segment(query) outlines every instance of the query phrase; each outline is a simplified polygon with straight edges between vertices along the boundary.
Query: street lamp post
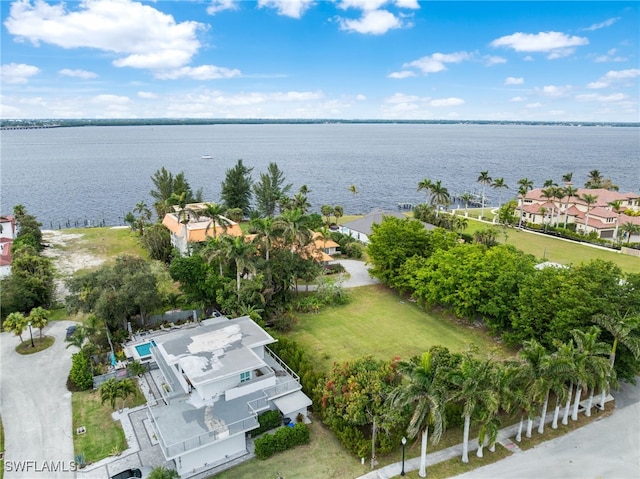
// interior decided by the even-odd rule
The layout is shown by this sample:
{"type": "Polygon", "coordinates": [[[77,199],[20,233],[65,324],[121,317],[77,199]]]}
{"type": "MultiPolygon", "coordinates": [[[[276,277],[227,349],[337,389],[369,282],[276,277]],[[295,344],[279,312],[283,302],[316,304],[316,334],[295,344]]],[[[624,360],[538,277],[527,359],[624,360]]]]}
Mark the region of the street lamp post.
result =
{"type": "Polygon", "coordinates": [[[32,334],[31,322],[29,320],[28,325],[28,326],[30,334],[31,346],[32,348],[35,347],[32,334]]]}
{"type": "Polygon", "coordinates": [[[401,441],[402,445],[402,463],[401,476],[405,476],[405,447],[407,440],[404,436],[401,441]]]}

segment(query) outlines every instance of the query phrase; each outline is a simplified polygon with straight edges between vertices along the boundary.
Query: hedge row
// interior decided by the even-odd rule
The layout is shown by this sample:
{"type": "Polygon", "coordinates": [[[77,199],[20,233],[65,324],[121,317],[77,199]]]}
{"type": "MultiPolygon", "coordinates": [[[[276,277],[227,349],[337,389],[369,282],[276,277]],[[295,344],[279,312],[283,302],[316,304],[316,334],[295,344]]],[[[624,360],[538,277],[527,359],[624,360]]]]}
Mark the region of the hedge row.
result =
{"type": "Polygon", "coordinates": [[[253,438],[269,430],[274,429],[282,424],[282,419],[279,411],[273,410],[260,414],[258,417],[258,421],[260,425],[257,429],[251,431],[250,434],[253,438]]]}
{"type": "Polygon", "coordinates": [[[267,459],[277,452],[281,452],[296,446],[309,443],[309,430],[306,424],[302,423],[298,423],[293,427],[286,426],[278,429],[272,434],[268,433],[254,441],[255,453],[258,458],[263,459],[267,459]]]}

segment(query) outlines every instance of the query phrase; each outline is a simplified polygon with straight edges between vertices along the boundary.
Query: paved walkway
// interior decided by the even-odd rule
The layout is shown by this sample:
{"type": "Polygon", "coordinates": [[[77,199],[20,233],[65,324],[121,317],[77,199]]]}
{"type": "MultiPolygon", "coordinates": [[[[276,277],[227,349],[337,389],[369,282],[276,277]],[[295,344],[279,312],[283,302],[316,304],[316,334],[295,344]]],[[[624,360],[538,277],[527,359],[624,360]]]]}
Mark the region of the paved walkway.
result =
{"type": "MultiPolygon", "coordinates": [[[[31,355],[21,355],[14,351],[20,339],[7,331],[0,334],[1,376],[0,386],[2,418],[5,435],[5,479],[64,479],[76,477],[71,463],[74,459],[71,412],[71,394],[66,387],[66,382],[71,366],[71,348],[66,349],[64,340],[67,327],[73,323],[69,321],[52,322],[44,328],[44,334],[55,337],[55,342],[50,348],[31,355]]],[[[39,330],[33,328],[33,336],[39,335],[39,330]]],[[[28,328],[22,338],[29,339],[28,328]]]]}
{"type": "MultiPolygon", "coordinates": [[[[613,393],[616,400],[616,410],[613,415],[594,422],[560,437],[543,443],[532,449],[524,452],[509,439],[517,434],[518,424],[502,429],[498,436],[498,442],[514,453],[509,458],[456,477],[459,479],[537,479],[543,477],[547,479],[595,478],[606,477],[618,479],[638,479],[640,475],[640,434],[637,429],[640,422],[640,377],[637,385],[623,384],[618,392],[613,393]]],[[[462,458],[462,443],[448,448],[427,454],[427,477],[429,466],[454,458],[462,458]]],[[[388,479],[400,476],[402,463],[398,462],[367,473],[356,479],[388,479]]],[[[405,472],[419,470],[420,456],[405,461],[405,472]]],[[[469,454],[477,450],[477,438],[469,441],[469,454]]],[[[545,423],[551,423],[553,416],[553,409],[546,417],[545,423]]],[[[534,421],[534,434],[538,434],[536,430],[538,421],[534,421]]],[[[485,454],[491,454],[486,447],[485,454]]]]}

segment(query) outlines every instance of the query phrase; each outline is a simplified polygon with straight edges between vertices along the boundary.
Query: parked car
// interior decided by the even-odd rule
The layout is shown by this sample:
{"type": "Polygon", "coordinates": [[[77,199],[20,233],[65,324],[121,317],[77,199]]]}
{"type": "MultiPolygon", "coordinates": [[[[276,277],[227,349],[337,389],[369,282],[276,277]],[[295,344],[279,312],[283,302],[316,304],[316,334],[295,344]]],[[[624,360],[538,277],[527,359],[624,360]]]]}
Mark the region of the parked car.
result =
{"type": "Polygon", "coordinates": [[[142,468],[133,468],[125,470],[115,475],[111,476],[111,479],[132,479],[134,478],[139,479],[143,479],[147,478],[152,469],[148,467],[143,466],[142,468]]]}
{"type": "Polygon", "coordinates": [[[75,332],[77,328],[77,326],[75,325],[70,325],[66,330],[66,339],[68,340],[72,337],[75,332]]]}

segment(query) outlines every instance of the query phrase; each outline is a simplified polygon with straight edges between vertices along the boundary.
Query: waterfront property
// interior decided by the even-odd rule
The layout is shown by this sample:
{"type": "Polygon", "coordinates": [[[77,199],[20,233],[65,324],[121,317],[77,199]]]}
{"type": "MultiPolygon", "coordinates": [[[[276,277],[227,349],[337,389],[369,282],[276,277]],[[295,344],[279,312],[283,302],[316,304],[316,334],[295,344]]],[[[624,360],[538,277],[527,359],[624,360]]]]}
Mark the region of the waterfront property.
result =
{"type": "Polygon", "coordinates": [[[12,256],[11,251],[16,232],[15,229],[15,220],[13,216],[0,216],[0,278],[7,276],[11,273],[12,256]]]}
{"type": "MultiPolygon", "coordinates": [[[[368,214],[361,218],[340,225],[340,232],[346,235],[348,235],[365,244],[369,244],[369,238],[372,233],[372,228],[373,224],[381,224],[384,217],[392,216],[402,219],[409,218],[406,214],[396,211],[386,211],[375,209],[368,214]]],[[[426,229],[433,230],[435,226],[422,222],[426,229]]]]}
{"type": "Polygon", "coordinates": [[[153,360],[158,366],[164,381],[160,388],[162,400],[148,404],[148,416],[165,458],[174,461],[176,469],[183,477],[195,474],[234,460],[248,453],[246,434],[259,426],[257,418],[259,413],[269,410],[279,410],[283,417],[291,420],[306,419],[311,400],[302,392],[299,377],[266,346],[277,341],[247,316],[231,320],[223,317],[204,320],[195,327],[166,332],[147,343],[153,360]]]}
{"type": "Polygon", "coordinates": [[[162,224],[169,229],[172,246],[179,250],[181,254],[185,255],[189,254],[190,249],[189,244],[205,242],[208,237],[218,236],[223,233],[234,236],[241,236],[243,233],[239,225],[235,222],[223,217],[223,225],[216,222],[211,218],[201,215],[201,213],[206,207],[206,203],[195,203],[186,205],[183,210],[175,205],[172,212],[167,213],[163,219],[162,224]]]}
{"type": "MultiPolygon", "coordinates": [[[[545,189],[537,188],[530,191],[524,196],[519,195],[516,215],[522,218],[524,222],[536,224],[546,224],[562,226],[574,224],[577,231],[586,234],[595,232],[599,238],[612,240],[620,239],[620,228],[627,222],[640,226],[640,217],[625,215],[624,210],[640,211],[640,196],[635,193],[621,193],[604,189],[594,189],[578,188],[573,196],[564,196],[560,198],[545,196],[545,189]],[[590,195],[596,200],[589,204],[584,200],[585,195],[590,195]],[[617,212],[613,205],[619,202],[619,208],[617,212]]],[[[637,233],[623,240],[634,242],[640,241],[640,234],[637,233]]]]}

